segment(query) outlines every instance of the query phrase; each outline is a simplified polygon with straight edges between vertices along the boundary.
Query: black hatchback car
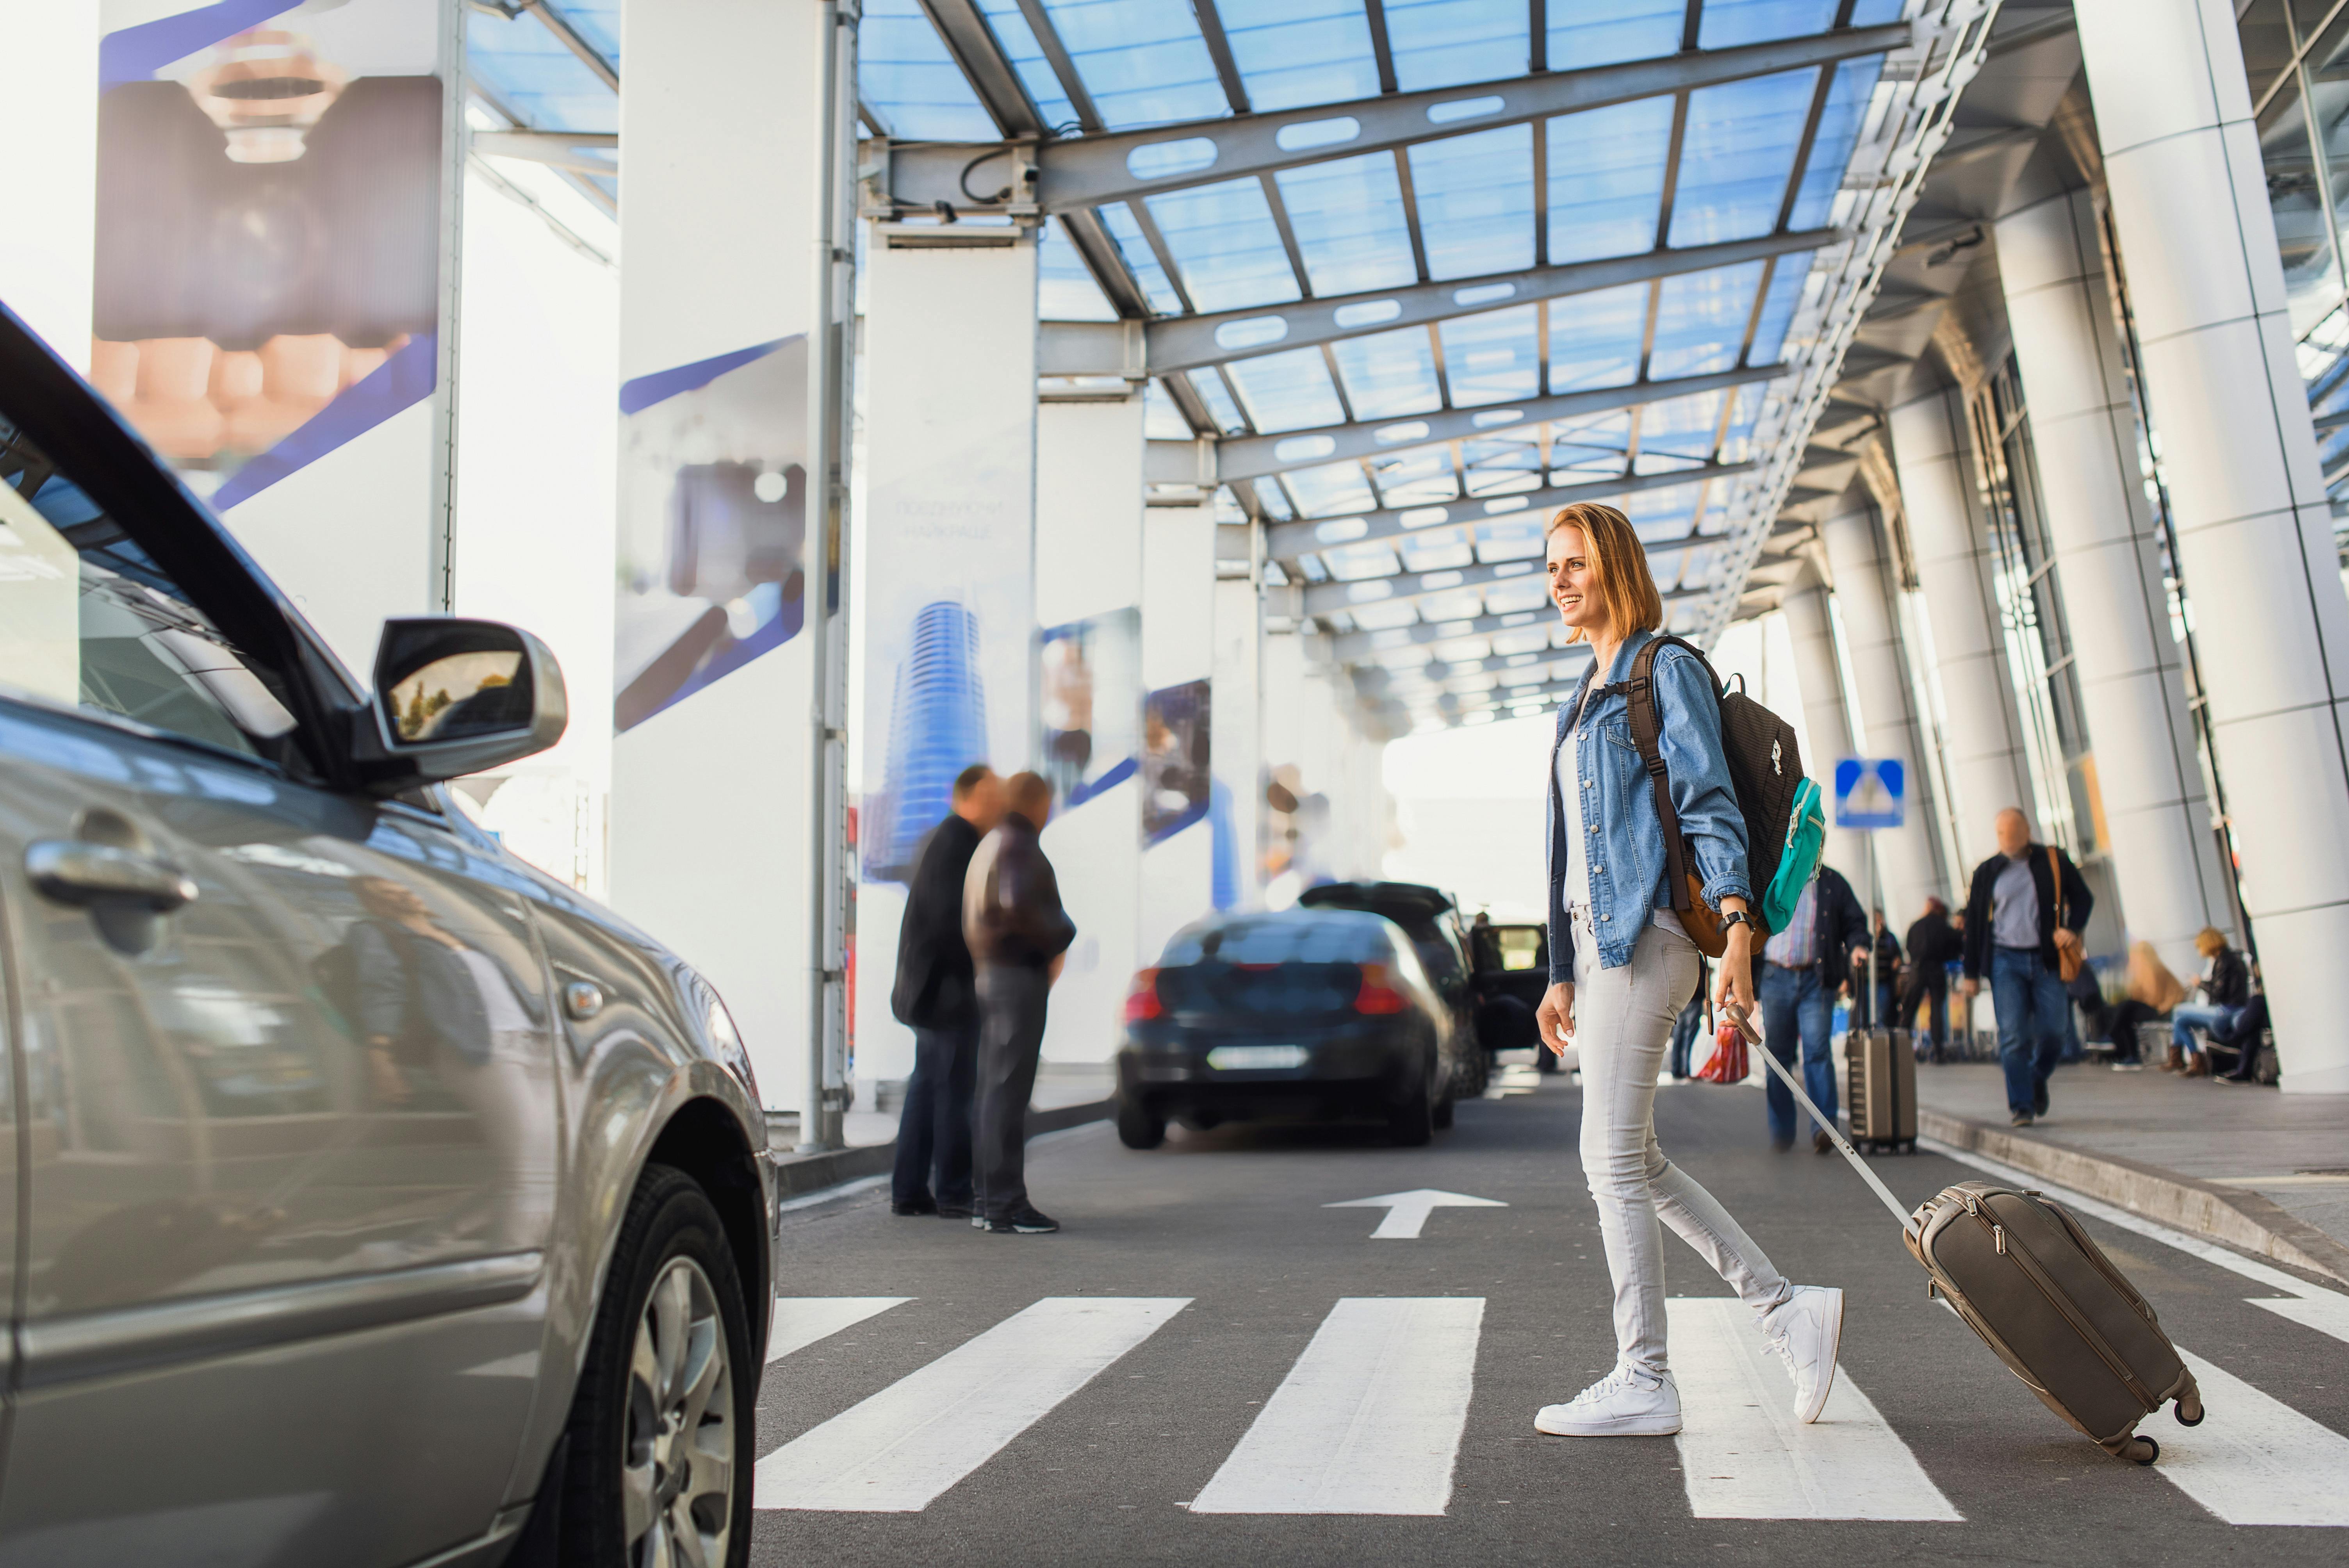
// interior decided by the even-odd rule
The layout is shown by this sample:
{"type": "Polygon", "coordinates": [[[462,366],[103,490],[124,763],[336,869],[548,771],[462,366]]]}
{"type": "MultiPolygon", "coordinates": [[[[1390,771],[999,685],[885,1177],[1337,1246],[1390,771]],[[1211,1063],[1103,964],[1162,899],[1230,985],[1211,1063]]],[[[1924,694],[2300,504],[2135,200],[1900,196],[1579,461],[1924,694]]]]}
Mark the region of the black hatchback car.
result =
{"type": "Polygon", "coordinates": [[[1500,1047],[1480,1034],[1479,994],[1473,984],[1467,935],[1454,897],[1430,885],[1381,881],[1332,882],[1308,889],[1299,897],[1299,905],[1314,909],[1355,910],[1380,915],[1395,923],[1410,940],[1434,992],[1452,1016],[1454,1033],[1460,1040],[1452,1092],[1469,1099],[1483,1093],[1490,1078],[1490,1053],[1500,1047]]]}
{"type": "Polygon", "coordinates": [[[1226,1121],[1279,1117],[1372,1117],[1385,1121],[1395,1142],[1414,1147],[1451,1123],[1459,1054],[1469,1047],[1405,932],[1381,916],[1361,912],[1301,908],[1217,918],[1177,934],[1156,965],[1137,974],[1125,1006],[1125,1036],[1118,1056],[1117,1129],[1127,1148],[1151,1149],[1163,1142],[1169,1119],[1203,1130],[1226,1121]]]}

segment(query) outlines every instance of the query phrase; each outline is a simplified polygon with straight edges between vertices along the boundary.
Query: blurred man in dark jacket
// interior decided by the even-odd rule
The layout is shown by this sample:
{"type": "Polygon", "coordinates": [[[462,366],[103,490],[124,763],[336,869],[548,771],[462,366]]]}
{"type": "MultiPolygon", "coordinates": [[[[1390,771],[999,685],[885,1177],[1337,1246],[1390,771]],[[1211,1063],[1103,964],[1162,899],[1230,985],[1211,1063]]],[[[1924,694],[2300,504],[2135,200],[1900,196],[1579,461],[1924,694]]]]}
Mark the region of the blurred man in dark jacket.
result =
{"type": "MultiPolygon", "coordinates": [[[[1755,988],[1764,1021],[1764,1047],[1791,1068],[1799,1048],[1806,1090],[1820,1110],[1831,1119],[1837,1114],[1837,1095],[1830,1045],[1834,997],[1857,972],[1863,985],[1868,939],[1867,918],[1847,879],[1823,863],[1803,892],[1786,929],[1769,937],[1763,945],[1755,988]]],[[[1774,1075],[1764,1087],[1767,1119],[1774,1147],[1783,1151],[1792,1146],[1797,1130],[1793,1097],[1774,1075]]],[[[1824,1129],[1813,1129],[1814,1150],[1827,1153],[1835,1146],[1824,1129]]]]}
{"type": "MultiPolygon", "coordinates": [[[[1930,896],[1923,913],[1907,931],[1906,967],[1898,1012],[1900,1021],[1914,1020],[1920,1004],[1930,998],[1928,1036],[1930,1061],[1943,1061],[1949,1030],[1948,963],[1962,957],[1963,939],[1951,923],[1947,903],[1938,896],[1930,896]]],[[[1920,1059],[1927,1057],[1926,1049],[1920,1048],[1920,1059]]]]}
{"type": "Polygon", "coordinates": [[[973,764],[956,778],[949,812],[926,839],[907,886],[891,1003],[893,1015],[916,1033],[916,1063],[903,1105],[892,1185],[892,1209],[895,1214],[969,1218],[974,1212],[972,1171],[973,1101],[979,1031],[973,961],[962,931],[962,894],[968,866],[981,840],[1005,814],[1003,782],[985,764],[973,764]]]}
{"type": "Polygon", "coordinates": [[[1963,991],[1971,998],[1986,977],[1992,985],[2012,1124],[2026,1127],[2048,1111],[2048,1082],[2069,1033],[2071,1003],[2059,968],[2064,952],[2077,954],[2095,899],[2077,868],[2064,852],[2032,840],[2028,820],[2019,810],[2009,807],[1995,819],[1998,851],[1976,869],[1971,882],[1966,915],[1963,991]]]}
{"type": "Polygon", "coordinates": [[[976,1169],[978,1211],[972,1222],[995,1233],[1045,1234],[1060,1227],[1030,1203],[1024,1181],[1025,1119],[1035,1078],[1047,1014],[1048,994],[1076,933],[1059,899],[1055,874],[1038,838],[1051,811],[1051,786],[1040,775],[1023,771],[1007,781],[1008,813],[977,848],[966,874],[962,908],[964,934],[976,965],[976,989],[981,1015],[976,1169]]]}

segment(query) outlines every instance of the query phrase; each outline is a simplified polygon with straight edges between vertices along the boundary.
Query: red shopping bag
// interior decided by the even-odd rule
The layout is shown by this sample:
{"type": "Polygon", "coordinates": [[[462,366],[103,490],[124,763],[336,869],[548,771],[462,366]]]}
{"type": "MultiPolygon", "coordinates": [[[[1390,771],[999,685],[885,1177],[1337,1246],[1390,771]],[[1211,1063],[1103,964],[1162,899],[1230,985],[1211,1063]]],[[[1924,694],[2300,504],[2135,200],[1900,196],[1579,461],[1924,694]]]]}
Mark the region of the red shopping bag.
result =
{"type": "Polygon", "coordinates": [[[1695,1076],[1702,1081],[1729,1085],[1743,1082],[1749,1075],[1751,1068],[1746,1040],[1735,1024],[1724,1019],[1717,1032],[1714,1050],[1695,1076]]]}

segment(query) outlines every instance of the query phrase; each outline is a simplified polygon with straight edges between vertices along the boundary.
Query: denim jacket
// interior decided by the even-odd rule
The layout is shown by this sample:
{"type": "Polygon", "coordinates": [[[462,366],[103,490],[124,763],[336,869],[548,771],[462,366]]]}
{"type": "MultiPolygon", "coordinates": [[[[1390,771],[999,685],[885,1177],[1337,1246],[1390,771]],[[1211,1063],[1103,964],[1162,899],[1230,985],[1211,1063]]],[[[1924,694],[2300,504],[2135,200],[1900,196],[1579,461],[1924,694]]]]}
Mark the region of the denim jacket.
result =
{"type": "MultiPolygon", "coordinates": [[[[1593,704],[1582,728],[1578,773],[1585,788],[1582,817],[1590,838],[1590,919],[1598,936],[1601,968],[1627,965],[1651,910],[1671,906],[1662,832],[1648,776],[1630,733],[1626,696],[1613,689],[1591,698],[1595,665],[1568,703],[1560,706],[1548,772],[1547,846],[1551,982],[1570,983],[1574,976],[1574,936],[1566,909],[1564,820],[1557,790],[1557,756],[1585,700],[1593,704]]],[[[1652,670],[1661,701],[1661,753],[1668,769],[1671,797],[1709,906],[1732,894],[1750,898],[1745,830],[1723,751],[1718,698],[1702,663],[1679,648],[1665,648],[1652,670]]],[[[1604,684],[1615,687],[1629,679],[1639,649],[1657,634],[1642,631],[1624,641],[1604,684]]]]}

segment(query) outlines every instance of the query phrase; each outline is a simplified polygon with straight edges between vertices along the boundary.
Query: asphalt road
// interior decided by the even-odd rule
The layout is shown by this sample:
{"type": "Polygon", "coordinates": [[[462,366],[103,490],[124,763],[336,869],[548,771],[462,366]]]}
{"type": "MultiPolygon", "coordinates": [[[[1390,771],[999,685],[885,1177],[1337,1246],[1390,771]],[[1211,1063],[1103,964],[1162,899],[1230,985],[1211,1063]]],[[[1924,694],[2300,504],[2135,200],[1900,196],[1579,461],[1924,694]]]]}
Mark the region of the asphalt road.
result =
{"type": "MultiPolygon", "coordinates": [[[[1690,1084],[1659,1092],[1658,1126],[1666,1150],[1723,1199],[1791,1278],[1847,1290],[1839,1387],[1818,1427],[1788,1425],[1783,1372],[1754,1380],[1750,1333],[1721,1283],[1669,1235],[1671,1284],[1675,1304],[1673,1349],[1689,1429],[1680,1439],[1567,1439],[1537,1435],[1531,1418],[1611,1367],[1610,1293],[1594,1212],[1573,1153],[1579,1091],[1556,1078],[1533,1090],[1461,1106],[1456,1128],[1423,1150],[1386,1148],[1371,1129],[1226,1129],[1133,1153],[1100,1124],[1043,1140],[1030,1151],[1030,1193],[1067,1228],[1052,1237],[996,1237],[952,1222],[894,1218],[878,1191],[789,1214],[777,1280],[792,1333],[765,1379],[754,1563],[2342,1563],[2349,1546],[2349,1299],[2269,1270],[2265,1283],[2100,1219],[2087,1226],[2145,1293],[2182,1349],[2202,1359],[2209,1419],[2189,1432],[2164,1410],[2145,1422],[2165,1450],[2152,1469],[2116,1461],[2060,1422],[1926,1291],[1891,1220],[1838,1158],[1769,1150],[1758,1092],[1690,1084]],[[1423,1187],[1499,1201],[1507,1208],[1438,1208],[1417,1240],[1371,1239],[1383,1212],[1324,1204],[1423,1187]]],[[[1876,1161],[1906,1202],[1981,1172],[1930,1153],[1876,1161]]]]}

